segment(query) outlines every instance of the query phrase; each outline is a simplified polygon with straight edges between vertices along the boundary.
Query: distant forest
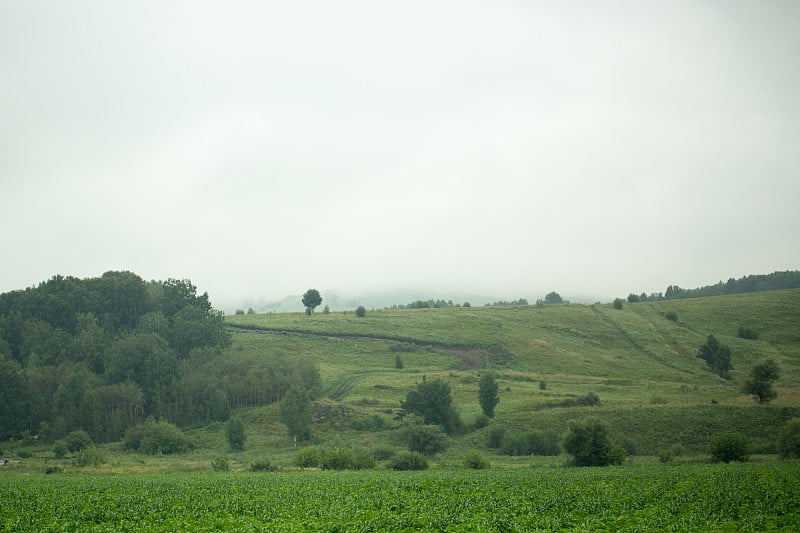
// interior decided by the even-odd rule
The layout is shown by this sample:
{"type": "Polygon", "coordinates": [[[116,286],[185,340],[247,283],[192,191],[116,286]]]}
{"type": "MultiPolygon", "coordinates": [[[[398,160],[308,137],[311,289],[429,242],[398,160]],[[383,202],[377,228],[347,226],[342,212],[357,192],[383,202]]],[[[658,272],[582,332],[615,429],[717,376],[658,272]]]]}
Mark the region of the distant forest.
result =
{"type": "Polygon", "coordinates": [[[56,276],[32,288],[0,294],[0,440],[27,434],[50,441],[82,428],[97,442],[119,440],[127,429],[149,417],[166,420],[182,426],[198,425],[229,418],[231,407],[266,404],[280,400],[292,384],[311,389],[319,384],[319,374],[313,363],[260,353],[258,357],[222,351],[231,344],[222,313],[213,309],[207,293],[199,295],[190,280],[145,281],[132,272],[107,272],[97,279],[56,276]]]}
{"type": "Polygon", "coordinates": [[[669,285],[664,293],[639,294],[633,293],[627,299],[632,302],[639,301],[654,301],[693,298],[750,293],[766,291],[800,288],[800,271],[781,271],[763,275],[750,275],[737,279],[731,278],[726,282],[721,281],[716,284],[693,289],[685,289],[675,285],[669,285]]]}

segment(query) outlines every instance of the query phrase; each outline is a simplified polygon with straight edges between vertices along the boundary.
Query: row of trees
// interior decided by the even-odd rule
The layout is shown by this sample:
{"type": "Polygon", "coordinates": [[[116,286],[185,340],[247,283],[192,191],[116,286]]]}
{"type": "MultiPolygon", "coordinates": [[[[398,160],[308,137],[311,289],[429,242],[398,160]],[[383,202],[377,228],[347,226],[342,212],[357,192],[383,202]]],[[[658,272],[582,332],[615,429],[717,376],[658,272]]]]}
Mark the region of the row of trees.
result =
{"type": "Polygon", "coordinates": [[[720,281],[716,284],[692,289],[684,289],[677,285],[669,285],[664,293],[639,294],[631,293],[628,297],[629,303],[635,303],[641,301],[656,301],[716,296],[800,288],[800,271],[780,271],[769,274],[745,276],[739,279],[730,278],[725,282],[720,281]]]}

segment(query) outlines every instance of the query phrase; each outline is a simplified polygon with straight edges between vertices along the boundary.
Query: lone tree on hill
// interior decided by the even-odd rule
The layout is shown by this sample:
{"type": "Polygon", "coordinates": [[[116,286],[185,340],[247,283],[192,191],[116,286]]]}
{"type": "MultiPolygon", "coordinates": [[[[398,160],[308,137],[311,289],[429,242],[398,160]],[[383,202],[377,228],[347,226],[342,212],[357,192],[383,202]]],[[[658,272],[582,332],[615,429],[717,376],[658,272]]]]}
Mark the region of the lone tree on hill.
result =
{"type": "Polygon", "coordinates": [[[560,304],[564,302],[562,298],[557,292],[553,291],[545,295],[544,302],[547,304],[560,304]]]}
{"type": "Polygon", "coordinates": [[[306,291],[302,298],[302,302],[306,309],[306,314],[311,315],[314,309],[322,303],[322,298],[318,290],[312,288],[306,291]]]}
{"type": "Polygon", "coordinates": [[[708,336],[706,343],[700,347],[699,351],[697,356],[706,361],[709,366],[718,374],[725,379],[730,379],[729,371],[733,369],[731,361],[731,352],[728,346],[720,343],[712,334],[708,336]]]}
{"type": "Polygon", "coordinates": [[[760,364],[755,366],[751,371],[750,375],[744,385],[744,392],[753,396],[756,401],[760,403],[767,403],[777,397],[777,392],[773,389],[772,385],[779,377],[779,368],[775,360],[769,359],[760,364]]]}
{"type": "Polygon", "coordinates": [[[499,401],[498,393],[499,387],[492,373],[484,373],[481,377],[479,383],[479,402],[483,412],[488,417],[494,417],[494,410],[499,401]]]}

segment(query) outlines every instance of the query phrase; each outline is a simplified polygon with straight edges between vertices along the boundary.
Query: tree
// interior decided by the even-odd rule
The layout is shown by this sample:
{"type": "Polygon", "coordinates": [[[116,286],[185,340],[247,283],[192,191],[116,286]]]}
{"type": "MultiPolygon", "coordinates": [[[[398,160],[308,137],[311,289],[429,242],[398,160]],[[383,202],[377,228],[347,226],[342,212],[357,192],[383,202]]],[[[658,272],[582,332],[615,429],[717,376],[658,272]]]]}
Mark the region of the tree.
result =
{"type": "Polygon", "coordinates": [[[749,457],[749,447],[746,439],[741,433],[723,433],[712,438],[709,449],[711,457],[714,462],[723,462],[728,463],[732,461],[747,461],[749,457]]]}
{"type": "Polygon", "coordinates": [[[363,305],[360,305],[356,308],[355,313],[357,317],[365,317],[366,313],[366,311],[363,305]]]}
{"type": "Polygon", "coordinates": [[[628,295],[627,299],[629,303],[637,303],[641,301],[642,300],[640,296],[634,293],[632,293],[628,295]]]}
{"type": "Polygon", "coordinates": [[[726,379],[730,379],[729,371],[733,369],[731,361],[731,352],[729,347],[720,343],[712,334],[709,335],[705,344],[700,347],[697,356],[706,361],[710,368],[722,377],[726,379]]]}
{"type": "Polygon", "coordinates": [[[318,290],[312,288],[305,292],[302,298],[302,302],[306,309],[306,314],[311,315],[314,309],[322,303],[322,298],[318,290]]]}
{"type": "Polygon", "coordinates": [[[563,299],[562,298],[557,292],[554,291],[549,293],[545,296],[544,302],[547,304],[559,304],[563,303],[563,299]]]}
{"type": "Polygon", "coordinates": [[[310,439],[311,417],[311,402],[307,391],[296,386],[292,385],[288,390],[280,406],[280,418],[283,423],[287,425],[289,436],[297,440],[304,441],[310,439]]]}
{"type": "Polygon", "coordinates": [[[402,433],[405,441],[410,451],[419,453],[430,456],[434,455],[445,450],[449,444],[449,439],[440,426],[424,424],[426,425],[412,425],[407,427],[402,433]]]}
{"type": "Polygon", "coordinates": [[[607,425],[600,419],[592,417],[572,422],[568,433],[565,437],[562,444],[565,451],[573,456],[574,466],[604,466],[612,464],[619,464],[624,457],[624,451],[621,457],[619,451],[609,441],[607,425]]]}
{"type": "Polygon", "coordinates": [[[240,451],[244,450],[245,440],[244,424],[239,417],[232,417],[226,425],[226,437],[232,451],[240,451]]]}
{"type": "Polygon", "coordinates": [[[440,379],[429,381],[423,381],[414,389],[408,392],[406,399],[401,402],[401,416],[411,413],[415,414],[423,418],[425,424],[431,424],[440,425],[448,434],[452,434],[461,429],[462,423],[458,414],[452,406],[452,399],[449,385],[440,379]]]}
{"type": "Polygon", "coordinates": [[[487,372],[482,375],[479,382],[479,402],[484,414],[489,417],[494,417],[494,410],[500,400],[498,396],[499,387],[493,374],[487,372]]]}
{"type": "Polygon", "coordinates": [[[756,401],[760,403],[767,403],[777,397],[777,392],[773,389],[772,385],[779,377],[779,368],[775,360],[769,359],[753,367],[749,376],[744,385],[744,392],[753,396],[756,401]]]}
{"type": "Polygon", "coordinates": [[[619,310],[623,309],[623,300],[620,298],[615,298],[614,302],[613,300],[613,305],[614,309],[619,310]]]}

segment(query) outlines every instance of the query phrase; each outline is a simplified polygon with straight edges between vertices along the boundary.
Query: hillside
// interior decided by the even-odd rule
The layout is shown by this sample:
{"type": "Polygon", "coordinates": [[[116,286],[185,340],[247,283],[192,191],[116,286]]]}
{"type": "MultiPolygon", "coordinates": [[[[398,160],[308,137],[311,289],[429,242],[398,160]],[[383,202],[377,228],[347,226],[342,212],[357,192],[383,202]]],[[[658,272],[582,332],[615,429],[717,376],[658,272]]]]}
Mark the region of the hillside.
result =
{"type": "MultiPolygon", "coordinates": [[[[620,440],[627,440],[639,453],[650,453],[675,442],[697,452],[705,450],[709,433],[735,429],[750,436],[760,451],[774,451],[773,431],[785,420],[800,413],[800,290],[787,290],[764,293],[629,304],[618,310],[605,304],[369,311],[363,319],[351,313],[242,315],[225,318],[232,331],[233,351],[279,354],[286,358],[309,357],[320,368],[322,399],[356,417],[381,416],[388,425],[409,389],[424,379],[443,377],[451,386],[455,403],[467,423],[479,414],[477,380],[482,367],[497,372],[501,399],[493,423],[521,429],[537,427],[563,432],[568,420],[593,414],[607,419],[620,440]],[[741,384],[754,364],[769,356],[781,366],[777,400],[768,405],[759,405],[741,392],[741,384]],[[696,353],[710,333],[732,348],[734,368],[729,382],[714,375],[696,353]],[[591,391],[600,396],[599,406],[568,406],[569,402],[591,391]],[[743,325],[761,334],[758,341],[739,339],[736,332],[743,325]],[[404,369],[394,369],[397,354],[403,359],[404,369]],[[677,314],[677,322],[665,318],[667,312],[677,314]]],[[[466,443],[482,444],[484,429],[463,437],[466,443]]]]}

